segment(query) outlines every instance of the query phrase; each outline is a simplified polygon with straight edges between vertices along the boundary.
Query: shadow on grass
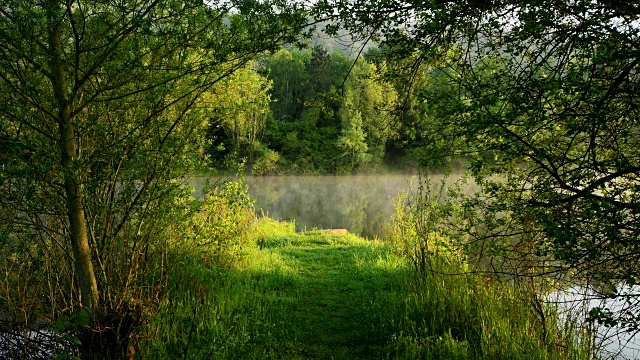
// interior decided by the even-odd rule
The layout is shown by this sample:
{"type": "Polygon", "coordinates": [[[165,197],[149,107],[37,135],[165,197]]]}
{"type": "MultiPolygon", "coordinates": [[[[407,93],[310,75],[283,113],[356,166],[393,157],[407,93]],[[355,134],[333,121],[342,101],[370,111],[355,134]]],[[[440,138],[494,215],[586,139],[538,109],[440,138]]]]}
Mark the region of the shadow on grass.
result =
{"type": "MultiPolygon", "coordinates": [[[[389,253],[385,247],[357,239],[300,235],[287,238],[267,238],[262,250],[256,250],[240,270],[230,272],[212,284],[205,284],[200,292],[187,289],[177,290],[163,320],[162,333],[167,334],[149,350],[153,358],[222,359],[343,359],[388,358],[387,345],[396,331],[397,320],[401,315],[407,288],[408,270],[399,259],[389,253]]],[[[198,281],[183,279],[180,284],[198,287],[198,281]]]]}
{"type": "MultiPolygon", "coordinates": [[[[376,247],[335,245],[330,247],[287,247],[272,250],[292,262],[297,262],[297,273],[291,275],[283,282],[289,285],[286,295],[293,297],[285,309],[278,309],[287,329],[295,329],[295,339],[282,339],[287,341],[294,340],[295,348],[301,349],[306,357],[335,359],[378,358],[384,357],[386,346],[395,331],[394,320],[399,318],[406,289],[405,283],[407,276],[406,270],[398,266],[385,250],[376,247]]],[[[255,275],[260,278],[269,278],[277,275],[272,272],[261,272],[255,275]]],[[[267,286],[261,289],[266,292],[278,291],[276,287],[267,286]]],[[[280,279],[269,280],[264,283],[277,283],[280,279]]]]}

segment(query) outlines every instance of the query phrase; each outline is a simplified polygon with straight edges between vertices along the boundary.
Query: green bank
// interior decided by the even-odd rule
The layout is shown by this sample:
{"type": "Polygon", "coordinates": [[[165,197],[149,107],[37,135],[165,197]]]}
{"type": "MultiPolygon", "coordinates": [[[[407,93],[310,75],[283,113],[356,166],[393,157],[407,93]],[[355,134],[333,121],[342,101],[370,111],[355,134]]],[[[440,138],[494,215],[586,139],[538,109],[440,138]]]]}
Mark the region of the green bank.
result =
{"type": "MultiPolygon", "coordinates": [[[[144,344],[141,349],[149,359],[487,359],[580,359],[589,357],[588,346],[578,347],[577,334],[567,325],[559,324],[554,309],[543,307],[544,317],[539,317],[530,304],[531,297],[523,290],[475,275],[443,276],[436,272],[420,273],[398,243],[366,240],[351,234],[335,236],[325,232],[296,233],[294,225],[264,218],[251,225],[249,240],[236,250],[242,255],[224,268],[207,261],[207,255],[193,250],[186,255],[180,269],[170,276],[169,292],[161,312],[154,320],[151,341],[144,344]]],[[[452,272],[461,265],[434,254],[432,259],[442,271],[452,272]]]]}

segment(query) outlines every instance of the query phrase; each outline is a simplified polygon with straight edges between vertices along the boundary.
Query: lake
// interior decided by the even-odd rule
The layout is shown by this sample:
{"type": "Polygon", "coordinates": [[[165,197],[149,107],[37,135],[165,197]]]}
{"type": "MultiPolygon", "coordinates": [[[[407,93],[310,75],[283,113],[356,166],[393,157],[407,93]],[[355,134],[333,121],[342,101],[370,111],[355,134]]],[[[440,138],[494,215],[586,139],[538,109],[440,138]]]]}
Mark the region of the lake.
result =
{"type": "MultiPolygon", "coordinates": [[[[317,229],[343,228],[367,238],[374,238],[382,235],[394,212],[395,199],[403,191],[418,191],[417,176],[411,175],[351,175],[349,176],[281,176],[247,177],[246,181],[251,196],[256,199],[255,209],[258,214],[265,214],[274,219],[295,221],[297,231],[317,229]]],[[[202,196],[202,190],[207,179],[197,178],[189,181],[196,189],[196,196],[202,196]]],[[[429,179],[435,184],[446,178],[444,175],[430,175],[429,179]]],[[[445,180],[448,185],[452,184],[461,177],[457,175],[445,180]]]]}
{"type": "MultiPolygon", "coordinates": [[[[560,291],[554,292],[548,295],[547,299],[551,304],[556,304],[561,312],[561,319],[566,319],[567,314],[580,319],[586,318],[590,309],[595,307],[608,308],[615,312],[624,312],[629,311],[629,305],[637,305],[637,298],[640,293],[640,286],[631,287],[623,286],[619,289],[621,297],[614,299],[609,299],[590,288],[578,286],[573,286],[560,291]]],[[[604,359],[640,359],[640,334],[635,330],[630,333],[622,331],[620,327],[608,327],[601,324],[595,326],[595,335],[604,359]]]]}

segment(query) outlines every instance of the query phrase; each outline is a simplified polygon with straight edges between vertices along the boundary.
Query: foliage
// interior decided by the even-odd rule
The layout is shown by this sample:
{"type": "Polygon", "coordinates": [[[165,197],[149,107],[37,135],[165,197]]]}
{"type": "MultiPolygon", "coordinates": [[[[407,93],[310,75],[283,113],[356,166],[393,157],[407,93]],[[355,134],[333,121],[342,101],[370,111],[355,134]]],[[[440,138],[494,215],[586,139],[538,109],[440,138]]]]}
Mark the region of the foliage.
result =
{"type": "Polygon", "coordinates": [[[256,57],[259,52],[276,49],[282,42],[295,40],[306,20],[301,8],[294,4],[248,1],[205,3],[200,1],[122,2],[6,0],[0,8],[0,93],[5,104],[0,110],[0,260],[5,286],[0,311],[13,327],[31,327],[37,318],[51,323],[59,319],[72,318],[82,310],[92,313],[89,325],[74,329],[85,357],[121,358],[131,352],[149,314],[155,312],[165,292],[168,241],[179,241],[184,233],[179,231],[188,219],[189,195],[182,187],[182,178],[199,167],[203,154],[205,129],[203,95],[219,82],[256,57]]]}
{"type": "MultiPolygon", "coordinates": [[[[386,358],[411,359],[419,358],[466,359],[500,358],[505,359],[588,359],[588,353],[580,353],[570,328],[564,333],[549,327],[549,343],[543,342],[535,313],[531,312],[523,293],[473,275],[446,279],[434,274],[422,281],[412,280],[412,271],[404,258],[389,251],[389,247],[381,242],[365,240],[352,235],[336,236],[316,232],[295,234],[295,225],[261,217],[251,230],[255,244],[243,248],[244,256],[228,270],[205,266],[191,248],[184,258],[183,271],[170,274],[170,296],[166,297],[167,305],[155,320],[158,337],[146,346],[148,358],[218,358],[222,359],[253,358],[318,358],[331,357],[343,359],[386,358]]],[[[546,309],[551,314],[547,319],[549,325],[554,322],[553,309],[546,309]]],[[[453,270],[456,266],[449,264],[438,269],[453,270]]]]}
{"type": "MultiPolygon", "coordinates": [[[[254,155],[260,144],[269,113],[270,96],[268,94],[272,86],[271,82],[257,73],[252,62],[219,82],[203,97],[203,101],[210,103],[208,110],[211,114],[211,122],[209,126],[215,128],[220,127],[224,130],[226,137],[231,140],[229,151],[236,161],[246,157],[250,164],[254,162],[254,155]]],[[[220,147],[217,152],[224,150],[224,144],[218,142],[211,145],[220,147]]],[[[211,151],[215,156],[215,149],[211,151]]]]}
{"type": "Polygon", "coordinates": [[[247,188],[243,185],[242,181],[226,181],[216,184],[205,196],[197,211],[191,219],[193,232],[188,238],[198,247],[200,252],[206,257],[202,259],[203,263],[216,264],[223,267],[227,261],[234,261],[240,249],[247,244],[249,227],[253,217],[253,201],[249,196],[247,188]]]}
{"type": "Polygon", "coordinates": [[[397,104],[397,92],[387,83],[375,78],[377,71],[376,65],[366,63],[361,61],[356,64],[345,84],[343,104],[339,114],[342,121],[342,135],[339,142],[350,162],[347,169],[353,171],[365,166],[371,169],[380,168],[384,157],[386,142],[397,135],[398,122],[395,112],[397,104]]]}
{"type": "Polygon", "coordinates": [[[607,324],[622,324],[625,330],[636,330],[640,298],[635,294],[619,294],[618,289],[638,284],[639,235],[638,186],[640,171],[638,153],[638,48],[640,8],[638,4],[619,1],[523,1],[395,2],[382,1],[322,2],[316,7],[320,13],[330,7],[343,26],[382,40],[394,58],[415,58],[413,69],[419,69],[425,63],[438,68],[446,87],[426,89],[423,95],[434,113],[437,126],[455,131],[442,133],[442,139],[457,138],[466,140],[464,151],[474,154],[472,169],[478,183],[484,190],[480,197],[464,200],[468,221],[461,231],[471,234],[470,250],[474,255],[497,254],[506,266],[496,271],[513,272],[518,258],[527,266],[517,274],[550,274],[589,286],[603,297],[624,298],[626,305],[618,311],[594,311],[592,320],[600,320],[607,324]]]}
{"type": "Polygon", "coordinates": [[[266,60],[265,65],[269,79],[274,82],[271,106],[273,117],[267,125],[264,141],[265,145],[281,155],[283,170],[294,173],[335,173],[337,165],[335,159],[339,157],[339,150],[336,145],[341,123],[336,114],[340,107],[340,100],[335,91],[346,75],[349,62],[345,57],[338,53],[330,55],[321,47],[316,47],[310,52],[281,50],[266,60]],[[318,71],[316,67],[323,68],[323,72],[318,71]]]}
{"type": "Polygon", "coordinates": [[[349,170],[355,170],[366,165],[371,160],[367,153],[368,147],[365,141],[366,135],[362,128],[363,123],[361,114],[358,110],[354,110],[349,102],[347,102],[345,108],[341,109],[340,115],[343,122],[342,132],[337,144],[343,151],[343,156],[347,158],[349,170]]]}
{"type": "Polygon", "coordinates": [[[444,224],[456,209],[453,205],[444,201],[446,195],[445,178],[437,185],[432,183],[427,179],[420,177],[417,192],[402,192],[396,200],[394,215],[392,219],[393,224],[387,232],[386,241],[392,243],[396,251],[401,252],[412,264],[416,273],[424,275],[433,271],[433,264],[429,261],[436,259],[451,263],[460,264],[466,262],[466,256],[456,248],[449,238],[452,234],[444,224]]]}
{"type": "MultiPolygon", "coordinates": [[[[433,99],[445,96],[455,90],[448,81],[451,74],[438,68],[437,64],[430,64],[420,63],[418,54],[404,58],[398,59],[392,48],[383,44],[380,48],[370,49],[364,57],[377,65],[383,65],[382,72],[378,77],[382,77],[387,84],[392,84],[398,94],[400,124],[397,135],[388,141],[387,148],[387,162],[399,164],[406,168],[413,169],[418,165],[420,169],[432,172],[446,172],[452,167],[459,169],[467,168],[469,150],[465,144],[465,138],[456,133],[457,129],[455,124],[445,123],[441,120],[440,115],[433,107],[433,99]]],[[[442,101],[442,107],[447,106],[447,101],[442,101]]]]}
{"type": "Polygon", "coordinates": [[[289,172],[296,173],[328,173],[335,172],[337,165],[335,159],[339,158],[339,150],[336,145],[337,138],[340,132],[339,124],[333,107],[339,105],[339,99],[334,95],[330,94],[317,101],[325,102],[325,107],[321,104],[307,108],[301,114],[298,120],[290,122],[279,122],[275,119],[267,126],[264,143],[282,156],[284,168],[289,172]]]}
{"type": "Polygon", "coordinates": [[[268,77],[273,83],[271,109],[273,113],[274,119],[284,122],[290,122],[299,118],[305,105],[304,89],[305,85],[309,79],[305,64],[309,62],[309,52],[291,51],[285,49],[281,49],[265,59],[265,67],[268,72],[268,77]]]}
{"type": "Polygon", "coordinates": [[[461,210],[448,200],[444,180],[440,185],[421,180],[417,193],[399,195],[392,226],[384,239],[410,262],[414,273],[411,281],[412,293],[407,302],[407,314],[402,327],[403,331],[394,337],[393,348],[401,359],[428,358],[467,359],[473,358],[526,359],[591,359],[594,354],[591,334],[579,328],[572,317],[562,318],[557,307],[544,303],[541,296],[539,279],[535,278],[503,280],[500,276],[479,271],[477,265],[467,262],[468,256],[456,245],[460,242],[445,224],[450,221],[455,221],[455,214],[461,210]]]}
{"type": "Polygon", "coordinates": [[[257,160],[253,165],[251,171],[253,175],[264,175],[275,174],[279,173],[280,169],[281,158],[280,154],[273,150],[266,147],[266,146],[262,146],[258,149],[257,160]]]}
{"type": "Polygon", "coordinates": [[[281,50],[266,60],[268,75],[274,84],[271,107],[274,119],[268,123],[264,140],[265,145],[282,155],[284,169],[290,172],[315,173],[345,173],[361,171],[381,171],[387,141],[396,137],[399,125],[395,111],[397,104],[397,94],[391,86],[375,76],[378,71],[377,66],[359,60],[354,64],[340,52],[329,53],[320,46],[316,46],[310,52],[281,50]]]}

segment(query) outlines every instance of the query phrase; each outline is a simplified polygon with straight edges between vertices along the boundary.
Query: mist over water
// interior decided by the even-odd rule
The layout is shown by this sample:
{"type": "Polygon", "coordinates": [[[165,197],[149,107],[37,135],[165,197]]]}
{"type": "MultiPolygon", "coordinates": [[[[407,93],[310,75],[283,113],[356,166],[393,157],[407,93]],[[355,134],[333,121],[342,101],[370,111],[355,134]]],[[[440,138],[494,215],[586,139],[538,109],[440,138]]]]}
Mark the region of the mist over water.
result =
{"type": "MultiPolygon", "coordinates": [[[[297,232],[317,228],[322,229],[343,228],[367,238],[373,238],[382,235],[394,212],[395,199],[403,191],[418,191],[417,177],[413,175],[351,175],[347,176],[279,176],[247,177],[246,181],[251,196],[256,199],[255,209],[258,214],[263,213],[274,219],[287,220],[295,220],[297,232]]],[[[191,182],[196,189],[196,196],[201,196],[206,179],[198,178],[191,182]]],[[[433,175],[428,178],[435,183],[443,179],[445,175],[433,175]]],[[[451,176],[446,183],[453,183],[460,176],[451,176]]]]}
{"type": "Polygon", "coordinates": [[[256,177],[247,179],[250,194],[256,198],[256,210],[264,212],[274,219],[295,220],[297,231],[315,228],[343,228],[365,237],[372,238],[382,234],[394,211],[394,199],[402,191],[410,189],[411,176],[298,176],[276,177],[256,177]]]}

